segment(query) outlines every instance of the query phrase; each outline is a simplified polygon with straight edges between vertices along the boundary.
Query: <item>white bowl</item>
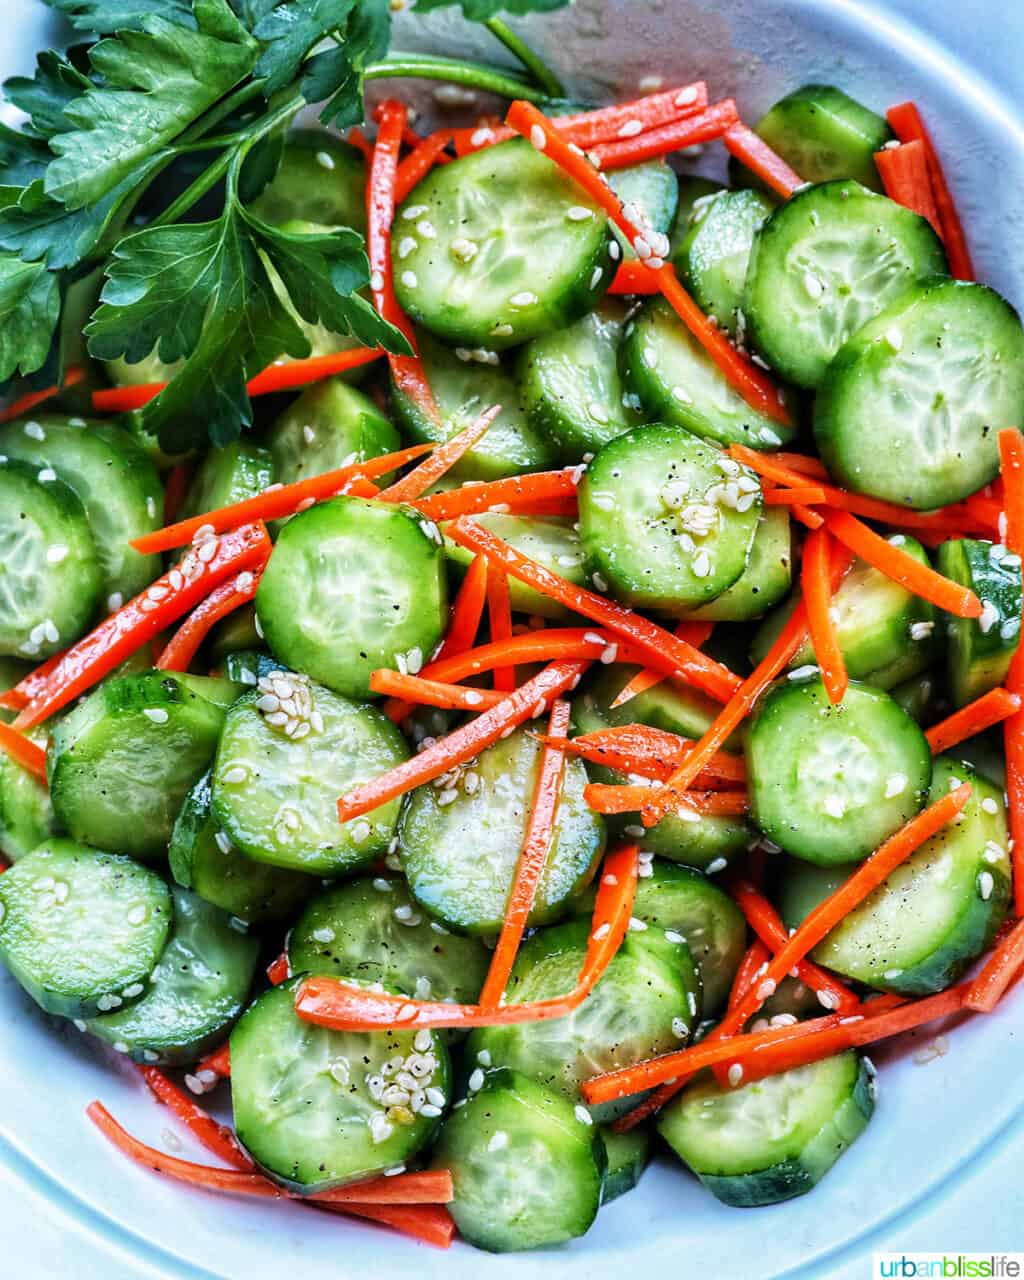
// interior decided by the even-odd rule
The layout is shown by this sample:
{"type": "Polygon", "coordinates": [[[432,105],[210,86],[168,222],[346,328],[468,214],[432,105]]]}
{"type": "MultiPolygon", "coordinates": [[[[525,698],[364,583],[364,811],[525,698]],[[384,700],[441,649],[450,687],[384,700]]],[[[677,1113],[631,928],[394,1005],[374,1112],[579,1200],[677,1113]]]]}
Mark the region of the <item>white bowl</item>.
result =
{"type": "MultiPolygon", "coordinates": [[[[867,1277],[874,1249],[995,1250],[1024,1246],[1024,1209],[1019,1172],[1024,1162],[1024,1072],[1019,1071],[1024,998],[954,1029],[945,1054],[923,1065],[913,1058],[942,1028],[926,1028],[913,1043],[879,1051],[880,1097],[875,1121],[813,1194],[782,1205],[744,1212],[720,1205],[675,1163],[659,1160],[637,1190],[605,1209],[587,1237],[563,1249],[493,1258],[458,1243],[447,1256],[371,1228],[284,1204],[227,1199],[187,1189],[130,1165],[97,1134],[83,1112],[97,1096],[134,1132],[159,1145],[176,1125],[150,1098],[130,1069],[69,1026],[44,1017],[5,974],[0,975],[0,1240],[5,1248],[0,1273],[29,1280],[151,1277],[315,1280],[343,1275],[407,1280],[411,1268],[455,1280],[519,1276],[587,1280],[634,1275],[759,1280],[795,1274],[841,1280],[867,1277]]],[[[1010,97],[1024,61],[1024,8],[992,0],[906,0],[886,6],[842,0],[579,0],[574,8],[523,24],[581,97],[634,93],[643,77],[659,73],[667,84],[705,76],[716,94],[733,94],[750,119],[786,90],[809,80],[834,81],[877,109],[909,97],[918,100],[933,131],[965,222],[980,276],[1024,305],[1024,126],[1010,97]]],[[[5,26],[0,72],[27,71],[34,51],[56,36],[57,22],[36,0],[0,0],[5,26]]],[[[423,22],[403,13],[396,47],[419,45],[446,52],[490,50],[490,38],[445,12],[423,22]]],[[[428,89],[417,96],[430,110],[437,107],[428,89]]]]}

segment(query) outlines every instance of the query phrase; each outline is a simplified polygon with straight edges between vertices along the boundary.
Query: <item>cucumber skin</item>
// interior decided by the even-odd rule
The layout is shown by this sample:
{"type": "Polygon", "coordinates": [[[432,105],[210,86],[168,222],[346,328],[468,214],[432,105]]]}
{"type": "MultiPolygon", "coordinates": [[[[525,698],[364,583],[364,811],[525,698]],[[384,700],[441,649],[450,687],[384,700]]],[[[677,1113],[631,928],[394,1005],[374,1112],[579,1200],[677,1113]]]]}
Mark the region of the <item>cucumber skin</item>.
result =
{"type": "MultiPolygon", "coordinates": [[[[48,787],[9,757],[3,755],[0,759],[0,853],[12,863],[25,856],[60,829],[54,815],[48,787]]],[[[46,728],[28,735],[45,748],[46,728]]]]}
{"type": "Polygon", "coordinates": [[[958,539],[945,542],[938,548],[937,563],[939,572],[972,589],[984,605],[994,606],[998,616],[985,632],[977,619],[961,619],[949,614],[943,614],[946,629],[948,686],[955,706],[961,707],[1002,684],[1020,643],[1022,588],[1020,563],[1010,566],[990,555],[995,544],[976,539],[958,539]]]}
{"type": "Polygon", "coordinates": [[[639,1126],[625,1133],[618,1133],[611,1129],[602,1127],[601,1134],[605,1149],[607,1165],[602,1193],[602,1205],[608,1204],[636,1187],[650,1160],[651,1135],[647,1129],[639,1126]]]}
{"type": "Polygon", "coordinates": [[[720,326],[732,335],[739,327],[738,309],[742,308],[745,278],[754,233],[775,208],[773,201],[755,191],[725,192],[707,207],[702,217],[692,222],[688,232],[672,258],[681,278],[702,310],[716,318],[720,326]],[[735,259],[738,280],[730,278],[729,263],[735,259]],[[747,252],[741,264],[739,260],[745,244],[747,252]]]}
{"type": "Polygon", "coordinates": [[[734,584],[713,601],[695,610],[689,615],[692,619],[730,622],[747,621],[760,617],[784,598],[792,586],[793,567],[792,525],[786,508],[765,507],[762,511],[748,557],[747,567],[734,584]]]}

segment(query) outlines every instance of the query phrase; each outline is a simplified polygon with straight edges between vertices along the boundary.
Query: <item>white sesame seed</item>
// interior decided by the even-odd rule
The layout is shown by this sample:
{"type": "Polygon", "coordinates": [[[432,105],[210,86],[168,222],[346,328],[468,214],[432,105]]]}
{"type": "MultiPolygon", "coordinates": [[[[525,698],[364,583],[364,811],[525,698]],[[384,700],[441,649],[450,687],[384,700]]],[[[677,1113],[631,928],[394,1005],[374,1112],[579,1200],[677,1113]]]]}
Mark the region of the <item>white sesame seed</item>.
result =
{"type": "Polygon", "coordinates": [[[622,138],[629,138],[634,137],[643,132],[643,123],[638,119],[630,119],[623,123],[618,132],[618,136],[622,138]]]}
{"type": "Polygon", "coordinates": [[[905,774],[895,773],[887,778],[884,794],[885,798],[892,798],[901,794],[906,790],[908,780],[905,774]]]}
{"type": "Polygon", "coordinates": [[[529,291],[523,291],[514,295],[509,299],[510,305],[521,308],[535,304],[538,300],[537,295],[529,291]]]}
{"type": "Polygon", "coordinates": [[[588,1127],[593,1125],[593,1119],[588,1109],[581,1104],[577,1104],[574,1109],[574,1113],[577,1120],[588,1127]]]}
{"type": "Polygon", "coordinates": [[[370,281],[371,289],[375,292],[379,292],[383,290],[384,286],[384,275],[378,270],[371,272],[370,281]]]}
{"type": "Polygon", "coordinates": [[[605,922],[596,929],[591,936],[594,941],[601,941],[608,936],[610,929],[610,924],[605,922]]]}
{"type": "Polygon", "coordinates": [[[35,421],[30,421],[25,423],[23,431],[26,436],[40,442],[44,441],[46,437],[45,432],[41,424],[35,421]]]}
{"type": "Polygon", "coordinates": [[[480,1068],[476,1068],[470,1075],[467,1082],[467,1086],[470,1092],[476,1092],[483,1088],[485,1081],[484,1073],[480,1068]]]}
{"type": "Polygon", "coordinates": [[[719,857],[710,862],[705,869],[707,874],[716,874],[726,868],[728,864],[725,858],[719,857]]]}
{"type": "Polygon", "coordinates": [[[999,806],[997,801],[991,797],[985,797],[980,804],[984,812],[993,815],[998,814],[999,810],[999,806]]]}
{"type": "Polygon", "coordinates": [[[166,724],[169,719],[169,714],[164,708],[147,708],[142,712],[149,720],[155,724],[160,725],[166,724]]]}
{"type": "Polygon", "coordinates": [[[597,288],[603,276],[603,269],[599,266],[594,268],[590,281],[590,289],[593,290],[597,288]]]}
{"type": "Polygon", "coordinates": [[[983,634],[987,634],[999,618],[999,612],[995,605],[990,601],[982,600],[982,611],[977,620],[979,628],[983,634]]]}
{"type": "Polygon", "coordinates": [[[37,479],[42,483],[54,483],[57,479],[57,473],[51,468],[47,467],[40,470],[37,474],[37,479]]]}
{"type": "Polygon", "coordinates": [[[531,127],[530,134],[530,141],[532,146],[539,152],[543,152],[546,147],[546,137],[543,129],[539,124],[535,124],[531,127]]]}
{"type": "Polygon", "coordinates": [[[991,873],[987,871],[983,871],[979,874],[977,882],[979,894],[982,900],[986,901],[990,898],[994,888],[994,879],[991,873]]]}
{"type": "Polygon", "coordinates": [[[744,1074],[742,1065],[738,1063],[733,1063],[728,1070],[727,1076],[730,1086],[736,1088],[741,1082],[744,1074]]]}

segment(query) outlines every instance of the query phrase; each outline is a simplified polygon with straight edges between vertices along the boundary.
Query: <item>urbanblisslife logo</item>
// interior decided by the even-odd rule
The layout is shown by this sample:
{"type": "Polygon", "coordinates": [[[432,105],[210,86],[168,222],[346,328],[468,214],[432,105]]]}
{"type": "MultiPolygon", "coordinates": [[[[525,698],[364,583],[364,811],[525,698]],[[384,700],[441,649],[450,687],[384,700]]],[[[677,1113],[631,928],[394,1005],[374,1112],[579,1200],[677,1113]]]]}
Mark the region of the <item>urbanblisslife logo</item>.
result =
{"type": "Polygon", "coordinates": [[[873,1280],[1024,1280],[1024,1253],[882,1253],[874,1255],[873,1280]]]}

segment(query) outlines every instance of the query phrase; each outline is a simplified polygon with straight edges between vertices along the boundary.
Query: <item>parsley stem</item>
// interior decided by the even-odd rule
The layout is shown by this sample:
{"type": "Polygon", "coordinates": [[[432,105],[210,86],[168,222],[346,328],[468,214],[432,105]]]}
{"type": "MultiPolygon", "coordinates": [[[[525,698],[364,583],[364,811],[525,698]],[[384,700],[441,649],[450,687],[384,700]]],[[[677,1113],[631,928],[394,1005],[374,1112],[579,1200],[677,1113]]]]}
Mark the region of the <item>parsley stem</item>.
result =
{"type": "Polygon", "coordinates": [[[563,98],[565,94],[564,86],[552,70],[530,45],[501,19],[495,16],[484,23],[487,28],[519,61],[549,98],[563,98]]]}
{"type": "Polygon", "coordinates": [[[509,99],[523,99],[535,103],[543,103],[549,100],[549,94],[532,86],[515,72],[503,72],[491,67],[451,58],[411,53],[399,53],[367,65],[364,72],[365,79],[400,78],[416,78],[440,80],[498,94],[509,99]]]}

